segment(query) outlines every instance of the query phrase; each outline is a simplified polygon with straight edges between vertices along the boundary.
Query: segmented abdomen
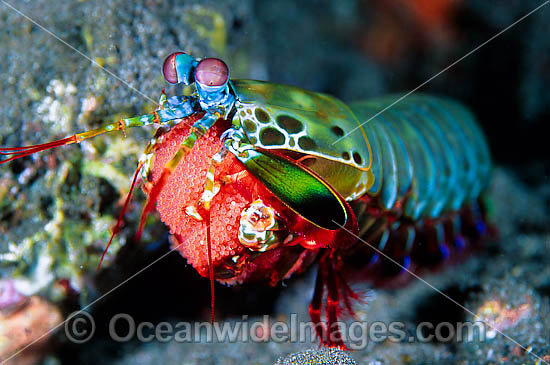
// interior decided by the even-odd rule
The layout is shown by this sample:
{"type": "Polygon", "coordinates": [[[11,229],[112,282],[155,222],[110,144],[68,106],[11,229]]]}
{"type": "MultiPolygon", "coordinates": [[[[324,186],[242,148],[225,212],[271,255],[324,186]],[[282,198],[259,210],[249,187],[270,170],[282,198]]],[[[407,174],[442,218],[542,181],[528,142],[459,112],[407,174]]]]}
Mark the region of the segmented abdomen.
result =
{"type": "MultiPolygon", "coordinates": [[[[447,212],[458,210],[462,205],[477,198],[488,182],[490,170],[490,159],[487,143],[479,127],[469,111],[456,102],[446,99],[423,95],[415,95],[406,98],[395,104],[363,126],[371,145],[373,158],[372,169],[374,181],[367,192],[370,196],[376,196],[381,207],[388,211],[395,207],[397,202],[402,203],[402,215],[413,220],[438,217],[447,212]]],[[[393,96],[349,104],[361,123],[366,121],[396,100],[398,96],[393,96]]]]}

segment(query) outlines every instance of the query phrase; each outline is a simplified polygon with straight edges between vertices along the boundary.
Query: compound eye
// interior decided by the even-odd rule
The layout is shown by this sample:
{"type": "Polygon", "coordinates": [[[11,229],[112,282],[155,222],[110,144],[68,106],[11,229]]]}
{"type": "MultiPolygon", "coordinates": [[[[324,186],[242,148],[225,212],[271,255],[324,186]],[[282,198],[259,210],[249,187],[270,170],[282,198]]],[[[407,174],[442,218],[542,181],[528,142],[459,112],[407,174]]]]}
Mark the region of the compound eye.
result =
{"type": "Polygon", "coordinates": [[[164,77],[167,82],[174,84],[178,83],[178,76],[175,62],[176,56],[177,56],[184,53],[182,52],[177,52],[170,54],[165,60],[163,64],[162,71],[164,77]]]}
{"type": "Polygon", "coordinates": [[[208,86],[222,86],[226,84],[228,80],[229,76],[229,71],[228,67],[222,60],[215,58],[207,58],[200,61],[196,67],[195,76],[196,81],[203,85],[208,86]]]}

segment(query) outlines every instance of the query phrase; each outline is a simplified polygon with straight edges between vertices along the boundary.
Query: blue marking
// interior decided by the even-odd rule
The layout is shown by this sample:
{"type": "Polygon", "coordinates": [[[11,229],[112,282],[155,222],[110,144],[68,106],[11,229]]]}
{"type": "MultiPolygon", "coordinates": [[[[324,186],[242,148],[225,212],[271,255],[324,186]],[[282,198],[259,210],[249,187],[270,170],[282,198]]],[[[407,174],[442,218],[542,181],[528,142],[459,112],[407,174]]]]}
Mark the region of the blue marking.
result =
{"type": "Polygon", "coordinates": [[[172,108],[184,103],[184,99],[184,98],[185,97],[181,96],[174,95],[167,99],[168,104],[169,104],[172,108]]]}
{"type": "Polygon", "coordinates": [[[445,243],[441,243],[439,246],[442,257],[443,261],[444,260],[448,259],[450,255],[450,251],[446,244],[445,243]]]}
{"type": "Polygon", "coordinates": [[[184,118],[194,113],[193,103],[190,99],[179,104],[172,108],[168,108],[162,109],[158,111],[159,116],[162,121],[165,121],[184,118]]]}
{"type": "Polygon", "coordinates": [[[401,270],[402,272],[409,269],[411,261],[410,255],[409,257],[408,255],[403,258],[403,268],[401,270]]]}
{"type": "Polygon", "coordinates": [[[486,227],[485,223],[482,220],[478,220],[475,225],[475,227],[478,233],[482,235],[486,233],[486,227]]]}
{"type": "Polygon", "coordinates": [[[195,85],[199,98],[200,103],[203,109],[208,109],[212,107],[224,106],[228,110],[230,110],[234,100],[232,96],[229,92],[229,88],[227,84],[219,86],[213,86],[203,85],[196,81],[195,85]]]}
{"type": "Polygon", "coordinates": [[[191,56],[184,53],[176,55],[175,60],[174,60],[177,78],[178,83],[182,83],[186,85],[189,85],[195,81],[194,76],[194,72],[197,65],[198,61],[191,56]]]}
{"type": "Polygon", "coordinates": [[[461,250],[464,249],[465,245],[465,241],[463,237],[461,235],[457,235],[454,240],[455,246],[456,248],[461,250]]]}
{"type": "Polygon", "coordinates": [[[379,258],[379,257],[378,253],[375,253],[372,257],[369,263],[369,264],[373,264],[377,262],[379,258]]]}

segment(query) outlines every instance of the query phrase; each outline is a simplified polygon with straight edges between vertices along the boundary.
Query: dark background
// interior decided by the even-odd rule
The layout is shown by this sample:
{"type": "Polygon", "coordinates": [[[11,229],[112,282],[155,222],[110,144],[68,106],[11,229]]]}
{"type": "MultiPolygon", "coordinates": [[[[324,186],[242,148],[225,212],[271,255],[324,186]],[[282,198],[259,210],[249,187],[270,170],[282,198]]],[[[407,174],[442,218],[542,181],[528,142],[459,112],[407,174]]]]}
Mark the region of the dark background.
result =
{"type": "MultiPolygon", "coordinates": [[[[269,79],[337,95],[345,100],[355,100],[392,92],[402,92],[412,90],[538,6],[543,1],[415,1],[382,0],[378,1],[299,1],[256,2],[254,10],[261,25],[261,33],[264,40],[269,79]]],[[[472,108],[487,134],[496,164],[513,166],[524,180],[536,183],[548,178],[549,172],[547,135],[545,131],[550,117],[550,24],[548,20],[549,9],[542,8],[424,86],[418,91],[454,97],[472,108]]]]}

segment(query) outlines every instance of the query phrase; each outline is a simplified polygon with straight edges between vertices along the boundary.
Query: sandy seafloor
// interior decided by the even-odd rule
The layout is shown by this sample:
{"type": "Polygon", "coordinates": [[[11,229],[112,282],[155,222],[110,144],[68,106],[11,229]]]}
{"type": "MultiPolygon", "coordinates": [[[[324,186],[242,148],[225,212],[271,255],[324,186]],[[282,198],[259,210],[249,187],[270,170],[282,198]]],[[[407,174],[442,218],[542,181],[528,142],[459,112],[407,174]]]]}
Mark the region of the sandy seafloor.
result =
{"type": "MultiPolygon", "coordinates": [[[[399,1],[320,0],[294,1],[75,1],[60,3],[43,0],[7,2],[119,77],[119,81],[0,2],[0,90],[2,94],[0,146],[13,146],[45,142],[151,109],[162,87],[172,94],[183,90],[165,85],[158,69],[166,55],[180,49],[199,57],[218,56],[231,66],[232,77],[270,80],[332,94],[348,101],[411,90],[542,3],[538,1],[445,1],[409,6],[399,1]]],[[[488,193],[491,221],[499,235],[460,263],[421,277],[473,313],[483,314],[517,344],[499,334],[489,333],[486,341],[403,343],[370,341],[365,348],[349,352],[319,350],[317,342],[205,343],[147,342],[118,343],[109,338],[108,321],[117,313],[128,313],[138,321],[162,322],[209,321],[209,283],[194,272],[178,254],[172,253],[88,309],[96,321],[96,334],[85,344],[70,343],[62,328],[41,344],[12,359],[13,363],[223,364],[318,363],[531,363],[550,361],[550,225],[550,189],[547,134],[542,131],[550,119],[550,6],[544,7],[423,87],[421,91],[454,97],[472,108],[486,133],[496,165],[488,193]]],[[[0,358],[7,358],[17,329],[31,329],[20,341],[45,331],[40,315],[34,327],[10,320],[14,310],[31,312],[25,297],[36,295],[56,305],[48,309],[61,317],[87,305],[168,251],[166,226],[151,218],[140,246],[131,241],[144,198],[139,192],[130,207],[125,225],[100,272],[94,268],[120,209],[119,200],[126,193],[136,161],[153,129],[129,131],[126,138],[118,134],[0,166],[0,358]],[[7,296],[6,287],[15,285],[25,296],[7,296]],[[75,291],[67,291],[59,282],[64,278],[75,291]]],[[[354,285],[367,293],[368,304],[357,309],[361,321],[404,322],[411,332],[420,322],[470,322],[473,316],[418,279],[401,289],[370,288],[365,282],[354,285]]],[[[239,288],[217,287],[217,320],[231,322],[246,316],[251,324],[266,314],[285,322],[292,312],[305,321],[315,273],[314,267],[304,275],[290,279],[275,289],[249,285],[239,288]]]]}

